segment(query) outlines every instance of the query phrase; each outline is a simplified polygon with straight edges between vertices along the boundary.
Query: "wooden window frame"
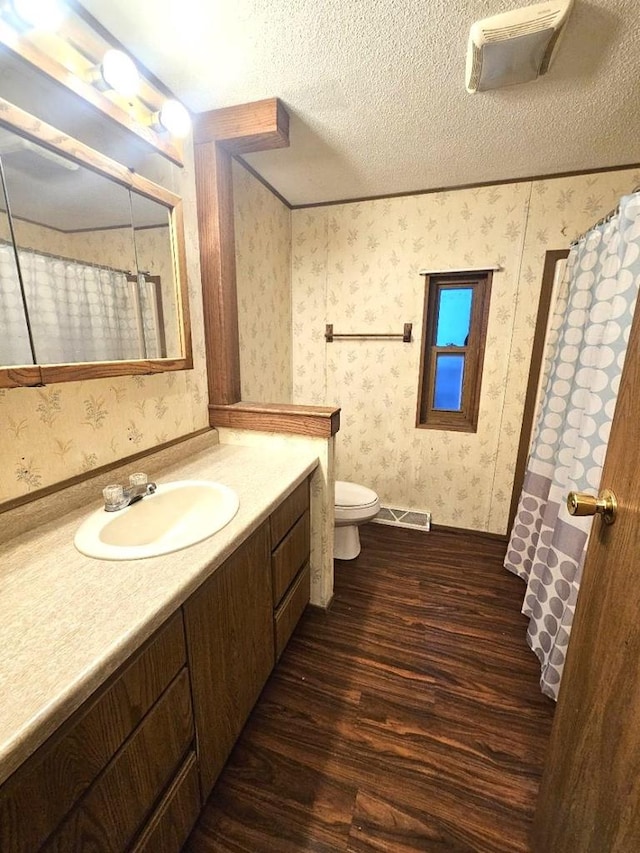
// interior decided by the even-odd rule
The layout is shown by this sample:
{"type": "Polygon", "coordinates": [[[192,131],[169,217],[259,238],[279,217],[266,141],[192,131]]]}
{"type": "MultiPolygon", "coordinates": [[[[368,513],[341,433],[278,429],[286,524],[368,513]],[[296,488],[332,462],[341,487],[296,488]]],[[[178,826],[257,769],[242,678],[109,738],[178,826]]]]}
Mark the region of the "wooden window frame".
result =
{"type": "Polygon", "coordinates": [[[416,428],[471,432],[477,432],[480,398],[492,279],[492,270],[475,271],[425,275],[425,298],[416,428]],[[436,346],[435,341],[437,325],[437,307],[441,290],[471,288],[473,292],[468,343],[464,346],[436,346]],[[465,357],[464,367],[461,411],[435,410],[432,405],[435,387],[435,371],[437,356],[441,354],[461,354],[465,357]]]}

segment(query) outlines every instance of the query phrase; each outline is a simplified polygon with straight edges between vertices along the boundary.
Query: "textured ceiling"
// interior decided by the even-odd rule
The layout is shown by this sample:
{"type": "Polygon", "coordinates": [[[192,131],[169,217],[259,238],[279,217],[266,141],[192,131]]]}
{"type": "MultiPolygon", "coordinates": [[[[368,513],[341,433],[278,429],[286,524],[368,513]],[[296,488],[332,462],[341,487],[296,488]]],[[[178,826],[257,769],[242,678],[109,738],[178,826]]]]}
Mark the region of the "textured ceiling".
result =
{"type": "Polygon", "coordinates": [[[291,148],[247,156],[252,166],[293,205],[436,188],[640,162],[640,0],[576,0],[557,56],[548,75],[532,83],[475,95],[467,94],[463,80],[469,27],[474,20],[529,3],[516,0],[274,0],[83,0],[83,5],[195,112],[278,95],[292,115],[291,148]]]}

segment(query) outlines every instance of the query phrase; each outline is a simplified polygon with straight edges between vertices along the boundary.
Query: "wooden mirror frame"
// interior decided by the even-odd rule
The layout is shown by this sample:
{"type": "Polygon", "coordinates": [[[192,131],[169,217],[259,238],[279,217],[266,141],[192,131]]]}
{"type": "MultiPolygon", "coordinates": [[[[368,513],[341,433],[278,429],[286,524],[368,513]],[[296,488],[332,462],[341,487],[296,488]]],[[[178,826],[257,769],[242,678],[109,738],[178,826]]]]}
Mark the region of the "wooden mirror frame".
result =
{"type": "Polygon", "coordinates": [[[0,388],[46,385],[52,383],[127,375],[144,374],[189,369],[193,366],[186,269],[186,263],[182,201],[180,197],[159,185],[133,172],[128,168],[40,120],[4,99],[0,98],[0,125],[9,128],[26,139],[64,156],[136,193],[159,203],[168,209],[170,234],[174,264],[179,335],[183,354],[180,358],[141,359],[122,361],[82,362],[66,364],[0,366],[0,388]]]}

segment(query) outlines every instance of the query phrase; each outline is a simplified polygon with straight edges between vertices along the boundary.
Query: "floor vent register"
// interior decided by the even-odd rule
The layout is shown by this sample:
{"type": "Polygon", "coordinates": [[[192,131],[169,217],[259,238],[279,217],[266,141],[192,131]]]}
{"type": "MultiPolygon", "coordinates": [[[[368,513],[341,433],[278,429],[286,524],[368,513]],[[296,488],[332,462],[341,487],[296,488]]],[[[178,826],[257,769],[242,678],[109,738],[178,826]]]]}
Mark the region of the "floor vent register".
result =
{"type": "Polygon", "coordinates": [[[382,506],[378,515],[373,520],[374,523],[390,525],[421,530],[429,532],[431,528],[431,513],[391,507],[382,506]]]}

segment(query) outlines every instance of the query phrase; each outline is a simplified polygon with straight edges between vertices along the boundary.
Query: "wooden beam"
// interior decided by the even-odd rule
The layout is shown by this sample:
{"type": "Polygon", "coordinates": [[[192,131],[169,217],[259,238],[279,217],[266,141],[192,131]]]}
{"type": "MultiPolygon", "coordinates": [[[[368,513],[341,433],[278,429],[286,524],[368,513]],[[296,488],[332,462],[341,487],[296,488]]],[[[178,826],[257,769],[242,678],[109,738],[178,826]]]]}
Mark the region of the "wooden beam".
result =
{"type": "Polygon", "coordinates": [[[239,341],[236,278],[234,212],[232,176],[232,154],[288,146],[289,116],[277,97],[263,101],[202,113],[196,119],[194,127],[196,185],[209,396],[209,404],[216,406],[234,404],[241,400],[239,341]]]}
{"type": "Polygon", "coordinates": [[[235,258],[235,242],[231,155],[214,142],[195,146],[196,189],[203,297],[209,403],[228,404],[241,400],[239,344],[235,258]]]}
{"type": "Polygon", "coordinates": [[[338,432],[340,424],[340,408],[281,404],[242,403],[227,406],[209,405],[210,426],[240,429],[249,429],[269,432],[290,433],[312,437],[329,438],[338,432]]]}
{"type": "Polygon", "coordinates": [[[233,154],[243,154],[289,146],[289,115],[279,99],[273,98],[251,103],[200,113],[194,120],[194,141],[197,145],[216,141],[233,154]]]}

